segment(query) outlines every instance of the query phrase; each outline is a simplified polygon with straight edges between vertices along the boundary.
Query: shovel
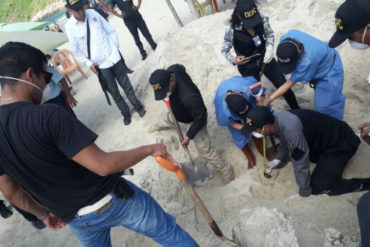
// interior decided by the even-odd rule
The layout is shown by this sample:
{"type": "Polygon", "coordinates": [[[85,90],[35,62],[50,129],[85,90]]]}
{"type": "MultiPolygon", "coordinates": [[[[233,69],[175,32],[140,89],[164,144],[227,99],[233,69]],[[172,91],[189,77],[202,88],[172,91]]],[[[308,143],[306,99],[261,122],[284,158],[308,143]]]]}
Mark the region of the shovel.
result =
{"type": "MultiPolygon", "coordinates": [[[[193,184],[198,181],[207,178],[211,177],[211,173],[203,160],[203,162],[197,162],[197,164],[196,165],[194,161],[187,146],[186,145],[182,145],[185,151],[187,157],[190,162],[184,163],[182,167],[183,172],[185,173],[189,180],[191,184],[193,184]]],[[[175,127],[181,143],[184,139],[183,134],[180,127],[178,122],[173,114],[173,113],[170,106],[170,101],[168,100],[163,100],[163,101],[166,105],[174,121],[175,127]]]]}
{"type": "Polygon", "coordinates": [[[241,243],[236,235],[235,231],[232,232],[233,239],[230,239],[224,236],[217,224],[211,215],[201,199],[189,181],[179,165],[171,155],[167,153],[167,160],[159,156],[155,157],[156,162],[163,167],[168,170],[174,172],[185,188],[193,200],[196,206],[212,230],[222,241],[230,246],[238,247],[242,247],[241,243]]]}

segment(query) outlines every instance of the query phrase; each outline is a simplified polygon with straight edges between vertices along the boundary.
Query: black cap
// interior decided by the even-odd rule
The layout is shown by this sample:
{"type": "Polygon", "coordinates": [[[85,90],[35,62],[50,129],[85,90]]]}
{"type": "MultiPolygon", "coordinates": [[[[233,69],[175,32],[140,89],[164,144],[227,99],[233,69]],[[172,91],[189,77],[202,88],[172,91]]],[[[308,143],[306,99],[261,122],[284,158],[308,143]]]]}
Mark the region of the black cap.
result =
{"type": "Polygon", "coordinates": [[[255,106],[250,109],[246,117],[246,123],[243,127],[243,133],[248,135],[249,134],[250,134],[257,129],[262,127],[267,124],[273,124],[275,120],[275,119],[271,111],[268,107],[264,106],[255,106]]]}
{"type": "Polygon", "coordinates": [[[151,74],[149,81],[154,91],[155,96],[155,100],[163,100],[166,96],[170,82],[170,73],[167,71],[163,69],[158,69],[151,74]]]}
{"type": "Polygon", "coordinates": [[[299,60],[300,50],[298,44],[293,40],[289,39],[285,39],[278,45],[276,53],[277,55],[278,64],[279,68],[282,73],[287,74],[291,73],[296,67],[299,60]]]}
{"type": "Polygon", "coordinates": [[[337,30],[332,37],[329,42],[329,47],[334,48],[338,46],[342,43],[348,38],[356,31],[364,27],[370,23],[370,6],[367,6],[369,1],[361,0],[346,0],[337,10],[335,16],[335,22],[337,30]]]}
{"type": "Polygon", "coordinates": [[[253,0],[239,0],[237,3],[236,10],[241,20],[243,27],[252,28],[262,22],[262,18],[258,11],[257,7],[253,0]]]}
{"type": "Polygon", "coordinates": [[[250,103],[245,99],[242,95],[234,93],[230,93],[232,94],[227,95],[225,99],[227,105],[229,109],[240,117],[243,118],[245,118],[247,114],[251,107],[250,103]]]}
{"type": "Polygon", "coordinates": [[[83,5],[84,5],[83,0],[66,0],[66,7],[75,11],[79,11],[78,10],[82,9],[83,5]]]}

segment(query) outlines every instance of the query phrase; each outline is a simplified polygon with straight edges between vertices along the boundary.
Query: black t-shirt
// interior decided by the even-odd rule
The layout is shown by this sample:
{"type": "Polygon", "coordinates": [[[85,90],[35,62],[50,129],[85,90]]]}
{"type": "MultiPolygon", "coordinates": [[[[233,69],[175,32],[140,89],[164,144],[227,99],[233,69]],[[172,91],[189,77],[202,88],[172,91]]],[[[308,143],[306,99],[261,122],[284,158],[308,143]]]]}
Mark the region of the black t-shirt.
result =
{"type": "Polygon", "coordinates": [[[134,19],[138,19],[140,16],[140,14],[138,10],[135,10],[131,8],[135,5],[133,5],[133,1],[131,0],[110,0],[110,3],[113,9],[114,8],[116,4],[120,10],[125,13],[124,19],[128,19],[129,20],[134,19]]]}
{"type": "Polygon", "coordinates": [[[65,222],[72,220],[78,210],[85,206],[93,204],[112,191],[120,177],[120,173],[103,177],[88,170],[70,159],[95,140],[98,136],[60,106],[51,104],[37,105],[21,102],[0,106],[0,175],[7,174],[29,192],[42,204],[65,222]]]}

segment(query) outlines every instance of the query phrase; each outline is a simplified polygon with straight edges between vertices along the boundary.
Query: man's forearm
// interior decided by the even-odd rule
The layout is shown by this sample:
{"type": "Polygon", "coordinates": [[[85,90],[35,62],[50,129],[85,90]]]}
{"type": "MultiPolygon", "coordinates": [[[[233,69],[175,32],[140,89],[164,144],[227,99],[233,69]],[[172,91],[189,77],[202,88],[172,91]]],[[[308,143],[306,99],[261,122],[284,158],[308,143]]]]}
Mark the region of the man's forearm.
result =
{"type": "Polygon", "coordinates": [[[6,175],[4,175],[0,177],[0,188],[6,199],[19,208],[34,215],[39,218],[45,216],[46,212],[46,208],[41,205],[37,202],[30,196],[28,192],[27,192],[12,179],[6,175]]]}
{"type": "Polygon", "coordinates": [[[67,96],[71,95],[70,94],[69,88],[64,78],[60,81],[60,82],[62,89],[62,90],[66,95],[67,96]]]}

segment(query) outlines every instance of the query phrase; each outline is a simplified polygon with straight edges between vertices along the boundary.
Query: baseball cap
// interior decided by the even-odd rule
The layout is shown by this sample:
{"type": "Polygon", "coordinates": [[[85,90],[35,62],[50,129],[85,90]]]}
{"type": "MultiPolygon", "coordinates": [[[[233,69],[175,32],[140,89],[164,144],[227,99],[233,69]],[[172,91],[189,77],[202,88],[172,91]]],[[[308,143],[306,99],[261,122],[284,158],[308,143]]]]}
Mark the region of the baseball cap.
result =
{"type": "Polygon", "coordinates": [[[237,3],[236,10],[241,19],[242,25],[245,27],[250,28],[254,27],[260,23],[262,22],[262,18],[258,11],[257,7],[253,0],[239,0],[237,3]]]}
{"type": "Polygon", "coordinates": [[[243,133],[248,135],[249,134],[250,134],[257,129],[262,127],[267,124],[273,124],[275,120],[275,119],[271,111],[268,107],[264,106],[255,106],[250,109],[246,117],[246,123],[243,127],[243,133]]]}
{"type": "Polygon", "coordinates": [[[235,113],[240,117],[245,117],[251,107],[250,103],[245,99],[242,95],[234,93],[230,93],[232,94],[227,95],[225,99],[227,105],[230,110],[235,113]]]}
{"type": "Polygon", "coordinates": [[[278,45],[276,53],[277,54],[278,64],[279,68],[282,73],[287,74],[291,73],[296,67],[299,60],[299,48],[297,43],[291,39],[290,40],[289,38],[284,40],[278,45]]]}
{"type": "Polygon", "coordinates": [[[154,91],[155,99],[156,100],[163,100],[166,96],[169,84],[170,84],[170,73],[167,71],[163,69],[158,69],[151,74],[149,81],[154,91]]]}
{"type": "Polygon", "coordinates": [[[81,9],[82,9],[83,5],[84,5],[84,1],[82,0],[66,0],[66,7],[75,11],[77,11],[81,9]]]}
{"type": "Polygon", "coordinates": [[[366,0],[346,0],[337,10],[335,16],[335,23],[337,30],[332,37],[329,42],[329,47],[334,48],[338,46],[342,43],[348,38],[356,31],[362,28],[370,23],[370,1],[366,0]]]}

